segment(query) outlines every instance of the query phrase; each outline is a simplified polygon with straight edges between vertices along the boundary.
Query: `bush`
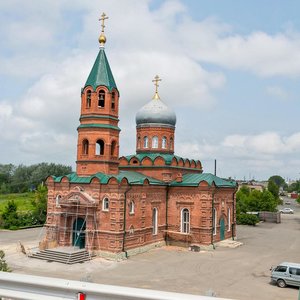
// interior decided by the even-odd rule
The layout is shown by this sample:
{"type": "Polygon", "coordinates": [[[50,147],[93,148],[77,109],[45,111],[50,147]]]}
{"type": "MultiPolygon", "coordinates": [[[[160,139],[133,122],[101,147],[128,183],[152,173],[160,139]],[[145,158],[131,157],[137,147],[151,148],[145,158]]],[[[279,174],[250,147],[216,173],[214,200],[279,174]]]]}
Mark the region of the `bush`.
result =
{"type": "Polygon", "coordinates": [[[5,258],[5,254],[3,250],[0,250],[0,271],[9,272],[10,272],[10,270],[4,258],[5,258]]]}
{"type": "Polygon", "coordinates": [[[299,195],[296,200],[299,205],[300,203],[300,195],[299,195]]]}
{"type": "Polygon", "coordinates": [[[5,207],[1,217],[2,217],[3,228],[8,229],[12,226],[16,226],[16,228],[19,224],[19,217],[17,213],[17,207],[16,203],[12,200],[10,200],[5,207]]]}
{"type": "Polygon", "coordinates": [[[242,213],[237,215],[237,224],[244,225],[251,225],[255,226],[259,221],[259,219],[256,215],[252,214],[248,214],[242,213]]]}

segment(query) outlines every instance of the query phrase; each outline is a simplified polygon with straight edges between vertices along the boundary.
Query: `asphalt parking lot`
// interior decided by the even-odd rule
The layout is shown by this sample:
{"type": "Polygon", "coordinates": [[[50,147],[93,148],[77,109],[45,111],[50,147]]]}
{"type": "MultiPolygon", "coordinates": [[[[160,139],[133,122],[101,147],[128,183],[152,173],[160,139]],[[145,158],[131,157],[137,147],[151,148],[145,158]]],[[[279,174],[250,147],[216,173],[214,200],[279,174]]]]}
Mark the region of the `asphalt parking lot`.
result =
{"type": "Polygon", "coordinates": [[[290,287],[282,289],[270,283],[270,267],[278,264],[283,261],[300,262],[300,207],[293,202],[291,207],[295,209],[295,215],[282,215],[282,224],[261,223],[254,227],[246,226],[238,226],[238,240],[244,244],[234,249],[219,247],[212,251],[191,252],[184,249],[172,247],[165,247],[132,257],[127,260],[116,262],[97,258],[84,264],[68,265],[28,258],[18,250],[18,243],[19,239],[27,247],[36,244],[41,234],[41,229],[34,229],[10,232],[6,231],[0,231],[0,248],[6,252],[6,260],[13,272],[27,274],[56,277],[100,283],[161,290],[204,295],[214,294],[219,297],[234,299],[259,299],[270,300],[283,299],[287,300],[298,299],[298,288],[290,287]]]}

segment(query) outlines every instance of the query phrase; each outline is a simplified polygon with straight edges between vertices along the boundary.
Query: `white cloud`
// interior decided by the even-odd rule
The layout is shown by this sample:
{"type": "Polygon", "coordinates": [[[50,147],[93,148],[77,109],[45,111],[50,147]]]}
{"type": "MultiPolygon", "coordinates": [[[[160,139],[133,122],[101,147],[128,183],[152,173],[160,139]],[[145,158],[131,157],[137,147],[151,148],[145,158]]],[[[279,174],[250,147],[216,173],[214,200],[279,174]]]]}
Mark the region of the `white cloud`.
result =
{"type": "Polygon", "coordinates": [[[220,23],[213,19],[204,20],[203,22],[195,22],[187,19],[178,30],[182,36],[185,36],[184,42],[193,57],[199,60],[216,64],[230,69],[245,70],[250,71],[260,76],[266,77],[279,75],[300,76],[300,44],[299,33],[287,31],[270,35],[264,32],[255,31],[246,36],[239,35],[235,34],[227,24],[220,23]]]}
{"type": "Polygon", "coordinates": [[[266,89],[267,94],[278,99],[283,101],[287,100],[289,96],[287,91],[282,88],[283,87],[275,86],[268,86],[266,89]]]}
{"type": "MultiPolygon", "coordinates": [[[[258,31],[245,35],[235,34],[231,26],[212,18],[199,21],[192,20],[183,1],[166,1],[156,10],[150,12],[149,1],[131,0],[130,5],[125,1],[101,1],[101,9],[109,14],[106,29],[107,41],[106,52],[121,95],[120,125],[122,129],[121,136],[121,154],[127,154],[135,150],[135,112],[152,98],[154,90],[151,80],[157,73],[162,79],[159,92],[163,101],[175,110],[188,109],[191,114],[197,112],[199,116],[213,112],[218,104],[214,94],[225,89],[227,81],[223,73],[201,66],[199,62],[208,62],[229,69],[250,71],[261,76],[273,76],[277,75],[300,76],[300,48],[299,33],[290,31],[280,32],[272,35],[258,31]]],[[[12,99],[0,99],[0,143],[3,161],[16,163],[23,162],[53,161],[71,164],[75,159],[78,120],[80,112],[80,90],[85,81],[97,55],[97,40],[100,28],[99,20],[99,2],[91,2],[88,6],[82,1],[73,1],[71,7],[69,1],[13,1],[1,2],[0,7],[10,18],[0,20],[0,34],[4,36],[5,51],[1,52],[0,60],[1,68],[0,72],[15,82],[18,77],[33,80],[25,93],[12,99]],[[65,17],[74,12],[77,18],[65,17]]],[[[300,148],[300,132],[283,137],[276,132],[263,132],[256,135],[242,134],[229,134],[218,142],[205,141],[201,135],[199,141],[184,141],[187,134],[181,131],[178,123],[177,138],[176,152],[180,155],[202,160],[220,158],[228,163],[226,170],[238,173],[241,168],[270,170],[272,166],[279,167],[283,165],[281,155],[291,154],[291,160],[300,148]],[[234,166],[228,164],[239,159],[242,166],[234,166]]],[[[266,91],[269,95],[285,100],[288,94],[283,87],[269,85],[266,91]]],[[[212,125],[208,123],[200,127],[203,132],[212,125]]],[[[192,129],[198,120],[190,120],[192,129]]]]}

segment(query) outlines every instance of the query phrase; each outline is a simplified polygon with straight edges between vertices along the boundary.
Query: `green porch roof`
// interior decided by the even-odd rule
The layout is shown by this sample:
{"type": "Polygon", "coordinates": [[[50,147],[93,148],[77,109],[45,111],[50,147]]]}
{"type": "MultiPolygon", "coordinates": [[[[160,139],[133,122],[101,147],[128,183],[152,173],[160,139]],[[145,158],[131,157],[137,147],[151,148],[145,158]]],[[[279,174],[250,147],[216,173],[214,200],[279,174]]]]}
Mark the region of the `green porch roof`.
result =
{"type": "Polygon", "coordinates": [[[203,181],[207,182],[210,187],[213,183],[218,187],[223,187],[234,188],[238,187],[236,182],[232,180],[228,180],[221,178],[209,173],[196,173],[194,174],[184,174],[182,178],[182,182],[178,182],[176,181],[171,182],[170,186],[197,186],[203,181]]]}
{"type": "Polygon", "coordinates": [[[91,71],[86,82],[84,87],[88,86],[92,86],[94,90],[99,86],[106,86],[111,92],[113,88],[117,88],[115,81],[106,56],[105,52],[103,48],[100,48],[98,55],[91,71]]]}
{"type": "Polygon", "coordinates": [[[120,173],[116,175],[112,175],[101,173],[100,172],[90,176],[79,176],[75,173],[67,174],[69,175],[61,176],[57,177],[53,176],[54,182],[61,182],[61,181],[63,177],[67,177],[70,183],[83,183],[87,184],[90,183],[93,178],[98,178],[101,184],[107,184],[108,182],[111,178],[115,178],[118,182],[120,182],[125,178],[128,180],[129,184],[136,185],[141,185],[143,184],[145,179],[147,179],[151,185],[165,185],[165,182],[161,181],[145,175],[138,172],[128,171],[120,171],[120,173]]]}

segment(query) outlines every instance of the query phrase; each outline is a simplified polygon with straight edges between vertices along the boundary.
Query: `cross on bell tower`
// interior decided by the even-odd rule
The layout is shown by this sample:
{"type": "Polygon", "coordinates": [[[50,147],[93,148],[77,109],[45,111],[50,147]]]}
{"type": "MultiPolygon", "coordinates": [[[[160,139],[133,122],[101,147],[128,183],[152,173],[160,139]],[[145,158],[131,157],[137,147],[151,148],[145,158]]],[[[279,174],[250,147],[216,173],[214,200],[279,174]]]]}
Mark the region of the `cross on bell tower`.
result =
{"type": "Polygon", "coordinates": [[[100,18],[99,17],[99,21],[103,22],[101,24],[102,29],[101,32],[99,39],[100,47],[104,47],[105,41],[106,43],[106,38],[104,34],[104,27],[105,29],[104,21],[110,17],[106,16],[107,15],[103,12],[100,18]]]}

